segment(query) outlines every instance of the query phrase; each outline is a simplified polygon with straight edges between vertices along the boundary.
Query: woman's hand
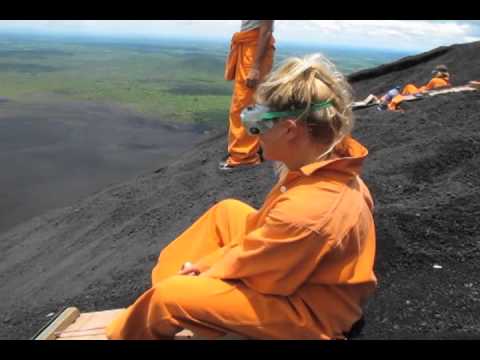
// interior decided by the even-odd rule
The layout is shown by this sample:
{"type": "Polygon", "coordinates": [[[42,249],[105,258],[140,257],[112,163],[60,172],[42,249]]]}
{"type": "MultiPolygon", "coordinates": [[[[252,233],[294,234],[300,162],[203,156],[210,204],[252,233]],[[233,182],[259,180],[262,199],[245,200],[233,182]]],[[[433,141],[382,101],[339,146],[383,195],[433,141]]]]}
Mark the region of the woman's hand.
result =
{"type": "Polygon", "coordinates": [[[253,67],[249,72],[246,79],[246,86],[253,89],[258,85],[258,82],[260,78],[260,72],[257,68],[253,67]]]}
{"type": "Polygon", "coordinates": [[[185,275],[198,276],[201,272],[199,268],[195,265],[190,262],[187,262],[183,264],[181,270],[179,271],[179,275],[185,275]]]}

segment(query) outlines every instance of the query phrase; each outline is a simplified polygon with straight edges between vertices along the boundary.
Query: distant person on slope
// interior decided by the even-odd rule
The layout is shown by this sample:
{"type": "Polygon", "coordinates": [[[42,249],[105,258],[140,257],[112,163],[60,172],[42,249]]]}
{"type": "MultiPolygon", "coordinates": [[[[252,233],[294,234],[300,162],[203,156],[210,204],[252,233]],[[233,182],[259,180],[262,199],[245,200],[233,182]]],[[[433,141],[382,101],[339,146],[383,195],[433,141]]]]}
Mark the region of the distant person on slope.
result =
{"type": "Polygon", "coordinates": [[[401,86],[398,85],[391,89],[386,93],[382,96],[378,97],[374,94],[370,94],[363,100],[352,103],[352,109],[367,107],[371,105],[377,105],[378,110],[386,110],[390,101],[396,96],[400,94],[401,86]]]}
{"type": "Polygon", "coordinates": [[[401,93],[403,95],[409,95],[427,91],[435,89],[440,88],[451,86],[450,81],[450,75],[448,69],[445,65],[437,65],[432,72],[432,79],[425,85],[419,88],[412,84],[407,84],[404,88],[401,93]]]}
{"type": "Polygon", "coordinates": [[[242,118],[248,131],[259,138],[266,158],[281,163],[279,180],[259,210],[235,199],[221,201],[206,212],[190,227],[163,250],[152,273],[152,286],[106,328],[109,339],[172,339],[176,333],[185,328],[200,336],[215,338],[230,333],[253,339],[343,339],[362,316],[364,304],[374,291],[377,281],[373,270],[376,244],[372,196],[359,175],[368,153],[366,148],[350,136],[353,125],[350,88],[345,79],[326,58],[319,54],[302,58],[290,58],[258,87],[256,96],[257,104],[242,111],[242,118]]]}
{"type": "Polygon", "coordinates": [[[379,99],[379,107],[381,110],[385,110],[388,108],[388,104],[392,101],[394,97],[400,94],[401,86],[397,86],[390,90],[384,95],[379,99]]]}
{"type": "Polygon", "coordinates": [[[403,100],[403,96],[420,94],[430,90],[448,87],[451,86],[450,81],[450,75],[448,69],[445,65],[438,65],[433,69],[432,74],[432,79],[425,85],[418,88],[413,84],[407,84],[403,89],[400,95],[398,95],[392,99],[388,106],[388,110],[397,110],[399,105],[403,100]]]}
{"type": "Polygon", "coordinates": [[[235,33],[232,39],[230,51],[226,64],[225,75],[225,80],[234,80],[233,95],[229,115],[228,146],[228,157],[219,164],[220,170],[230,170],[238,166],[251,165],[256,165],[260,163],[258,138],[250,135],[245,131],[240,119],[240,113],[246,106],[251,104],[255,89],[264,76],[270,72],[272,68],[275,49],[274,44],[273,30],[274,20],[242,20],[240,32],[235,33]]]}

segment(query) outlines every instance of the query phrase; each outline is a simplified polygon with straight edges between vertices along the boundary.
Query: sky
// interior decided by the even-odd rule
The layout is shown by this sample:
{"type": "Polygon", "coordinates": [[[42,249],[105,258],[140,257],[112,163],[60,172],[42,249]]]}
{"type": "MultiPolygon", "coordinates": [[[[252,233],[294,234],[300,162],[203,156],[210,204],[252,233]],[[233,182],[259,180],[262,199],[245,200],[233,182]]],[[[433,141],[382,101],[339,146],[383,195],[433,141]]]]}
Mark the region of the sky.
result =
{"type": "MultiPolygon", "coordinates": [[[[278,42],[341,47],[357,47],[419,52],[426,51],[439,46],[476,41],[480,41],[480,20],[276,20],[274,32],[278,42]]],[[[228,41],[233,33],[239,30],[241,20],[17,20],[0,20],[0,32],[10,32],[61,35],[158,38],[184,38],[228,41]]]]}

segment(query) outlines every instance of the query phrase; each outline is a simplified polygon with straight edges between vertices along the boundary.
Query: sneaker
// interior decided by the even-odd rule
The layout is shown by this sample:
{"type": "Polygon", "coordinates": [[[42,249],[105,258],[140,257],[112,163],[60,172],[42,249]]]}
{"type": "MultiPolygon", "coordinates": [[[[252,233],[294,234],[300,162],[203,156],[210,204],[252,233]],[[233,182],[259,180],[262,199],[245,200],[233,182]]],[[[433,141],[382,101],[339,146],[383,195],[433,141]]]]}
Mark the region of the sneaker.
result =
{"type": "Polygon", "coordinates": [[[249,164],[245,164],[233,165],[229,164],[227,160],[219,162],[219,167],[218,167],[220,171],[231,171],[235,170],[251,168],[257,166],[261,164],[261,162],[249,164]]]}
{"type": "Polygon", "coordinates": [[[226,161],[222,161],[220,162],[219,163],[219,170],[224,171],[229,171],[234,169],[236,167],[231,165],[226,161]]]}

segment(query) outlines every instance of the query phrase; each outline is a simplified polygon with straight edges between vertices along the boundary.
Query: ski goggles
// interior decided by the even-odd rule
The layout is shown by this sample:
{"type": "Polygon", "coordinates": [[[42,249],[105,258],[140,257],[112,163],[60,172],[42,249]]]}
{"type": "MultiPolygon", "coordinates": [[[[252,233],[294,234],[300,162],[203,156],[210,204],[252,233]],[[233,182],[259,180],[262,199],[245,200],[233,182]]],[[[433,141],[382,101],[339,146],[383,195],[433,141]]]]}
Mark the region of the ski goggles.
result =
{"type": "Polygon", "coordinates": [[[437,73],[447,74],[448,72],[448,70],[446,69],[440,68],[442,69],[436,69],[432,70],[431,74],[432,72],[432,76],[433,75],[437,73]]]}
{"type": "MultiPolygon", "coordinates": [[[[253,136],[262,134],[274,126],[275,122],[280,119],[291,116],[298,116],[305,112],[305,109],[288,111],[274,111],[266,106],[256,104],[256,105],[246,107],[240,114],[241,120],[248,133],[253,136]]],[[[331,106],[333,101],[327,100],[322,102],[311,105],[309,112],[313,112],[331,106]]]]}

